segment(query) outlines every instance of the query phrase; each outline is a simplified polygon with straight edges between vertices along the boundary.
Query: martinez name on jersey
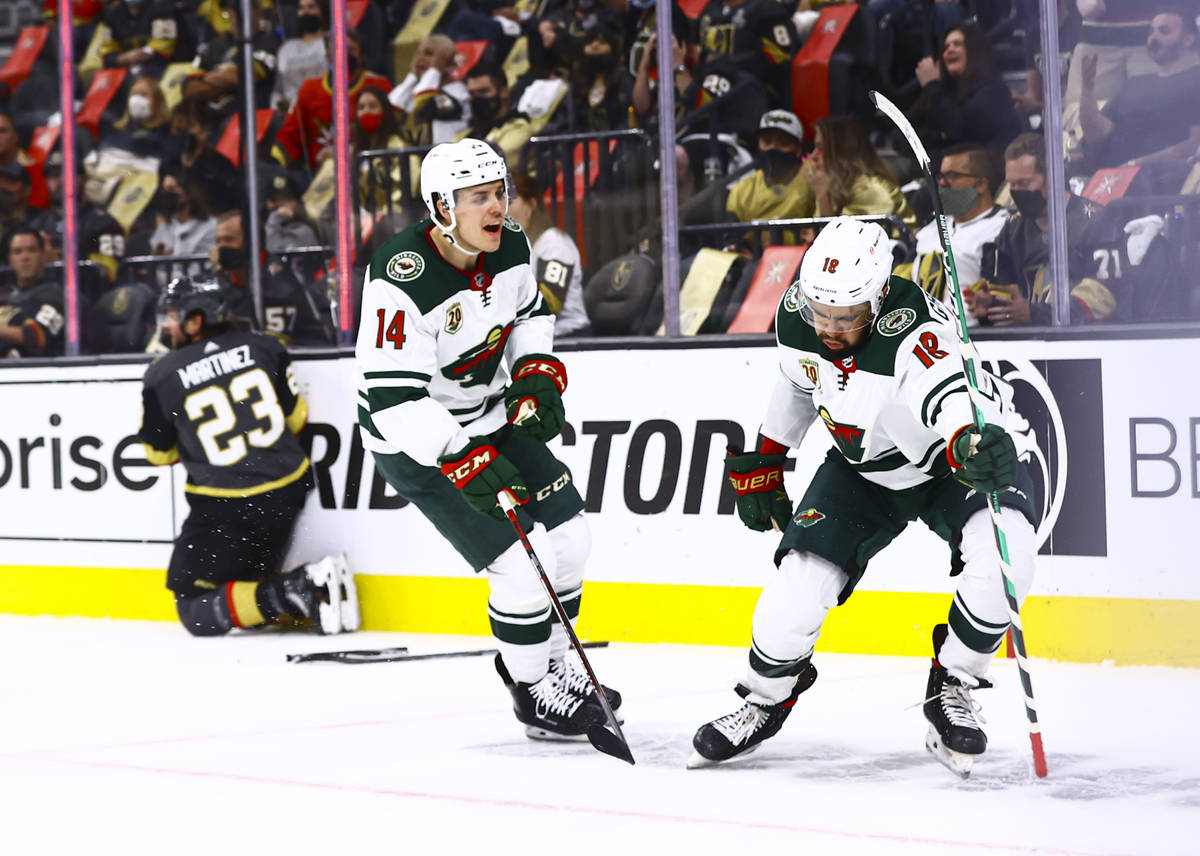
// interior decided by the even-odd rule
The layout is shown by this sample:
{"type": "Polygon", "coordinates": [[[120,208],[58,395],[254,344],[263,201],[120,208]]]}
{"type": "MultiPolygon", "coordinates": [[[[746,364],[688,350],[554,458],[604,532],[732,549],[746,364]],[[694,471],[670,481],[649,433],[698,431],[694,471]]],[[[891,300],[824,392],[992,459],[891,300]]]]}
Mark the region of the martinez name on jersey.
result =
{"type": "Polygon", "coordinates": [[[498,251],[479,254],[475,268],[466,272],[442,258],[431,239],[434,222],[427,218],[395,235],[373,255],[365,280],[357,352],[359,364],[358,413],[365,448],[385,454],[403,453],[421,465],[434,466],[439,456],[464,446],[471,436],[494,432],[506,422],[503,398],[512,361],[526,354],[551,351],[555,319],[542,300],[530,263],[530,245],[520,225],[506,216],[498,251]]]}
{"type": "MultiPolygon", "coordinates": [[[[855,354],[836,361],[827,355],[813,327],[802,319],[799,309],[803,297],[796,282],[787,290],[777,310],[776,327],[784,395],[775,394],[763,424],[763,434],[795,448],[814,417],[819,416],[832,436],[834,444],[853,469],[869,481],[892,490],[905,489],[951,472],[945,453],[947,442],[959,428],[972,422],[972,411],[955,322],[945,307],[908,279],[891,275],[886,294],[865,344],[855,354]]],[[[979,378],[986,421],[1006,426],[1012,395],[1011,387],[982,370],[979,378]]]]}

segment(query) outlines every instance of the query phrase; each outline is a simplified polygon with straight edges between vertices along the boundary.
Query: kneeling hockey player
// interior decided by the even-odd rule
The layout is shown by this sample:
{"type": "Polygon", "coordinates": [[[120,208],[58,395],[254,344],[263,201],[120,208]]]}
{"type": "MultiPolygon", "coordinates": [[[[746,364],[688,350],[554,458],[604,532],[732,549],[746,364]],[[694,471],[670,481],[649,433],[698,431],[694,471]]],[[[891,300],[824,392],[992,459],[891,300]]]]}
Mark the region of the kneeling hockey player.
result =
{"type": "Polygon", "coordinates": [[[192,280],[183,276],[168,284],[161,299],[163,343],[174,349],[151,365],[143,381],[143,421],[139,433],[151,464],[168,465],[181,460],[188,475],[185,490],[190,510],[175,543],[166,577],[182,624],[194,636],[215,636],[236,629],[308,620],[319,634],[358,630],[359,612],[354,579],[342,556],[331,556],[284,574],[277,573],[312,481],[309,461],[295,434],[306,424],[307,406],[297,391],[288,354],[272,336],[232,329],[229,287],[218,280],[192,280]]]}

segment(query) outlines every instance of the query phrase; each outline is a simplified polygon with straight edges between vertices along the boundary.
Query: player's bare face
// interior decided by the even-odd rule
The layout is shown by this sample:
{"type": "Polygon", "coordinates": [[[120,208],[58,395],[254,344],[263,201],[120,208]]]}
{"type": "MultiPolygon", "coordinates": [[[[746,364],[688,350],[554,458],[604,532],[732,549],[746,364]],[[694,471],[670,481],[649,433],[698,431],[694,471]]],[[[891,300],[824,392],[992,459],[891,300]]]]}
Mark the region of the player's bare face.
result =
{"type": "Polygon", "coordinates": [[[812,316],[810,321],[822,344],[832,356],[847,355],[852,354],[864,341],[869,332],[872,319],[869,302],[847,307],[836,307],[808,300],[805,316],[812,316]]]}
{"type": "Polygon", "coordinates": [[[469,252],[494,252],[499,249],[505,215],[508,209],[507,187],[502,179],[497,181],[461,190],[456,194],[455,211],[457,222],[456,235],[463,249],[469,252]]]}
{"type": "Polygon", "coordinates": [[[187,338],[181,327],[177,309],[170,308],[160,317],[161,337],[162,343],[173,349],[180,347],[187,343],[187,338]]]}

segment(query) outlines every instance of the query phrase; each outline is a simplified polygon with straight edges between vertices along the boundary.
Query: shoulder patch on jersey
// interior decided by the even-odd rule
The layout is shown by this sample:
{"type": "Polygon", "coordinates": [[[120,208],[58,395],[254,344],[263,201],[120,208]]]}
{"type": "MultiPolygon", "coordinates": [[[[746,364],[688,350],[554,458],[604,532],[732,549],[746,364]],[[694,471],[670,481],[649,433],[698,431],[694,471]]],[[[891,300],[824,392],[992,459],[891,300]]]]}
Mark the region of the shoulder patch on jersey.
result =
{"type": "Polygon", "coordinates": [[[903,307],[892,311],[881,317],[877,323],[876,328],[881,335],[888,336],[897,336],[912,325],[916,320],[917,316],[913,308],[903,307]]]}
{"type": "Polygon", "coordinates": [[[454,334],[461,328],[463,321],[463,313],[460,301],[456,302],[447,308],[445,318],[444,329],[447,334],[454,334]]]}
{"type": "Polygon", "coordinates": [[[385,268],[385,272],[388,277],[398,282],[406,282],[416,279],[425,271],[425,260],[421,255],[413,251],[406,250],[393,255],[389,260],[385,268]]]}
{"type": "Polygon", "coordinates": [[[522,227],[510,216],[506,215],[503,224],[504,228],[514,232],[522,232],[522,227]]]}
{"type": "Polygon", "coordinates": [[[791,312],[798,312],[800,305],[799,282],[796,281],[788,288],[783,297],[782,304],[784,309],[791,312]]]}
{"type": "Polygon", "coordinates": [[[807,380],[817,389],[821,388],[818,362],[814,360],[805,358],[800,358],[799,363],[807,380]]]}

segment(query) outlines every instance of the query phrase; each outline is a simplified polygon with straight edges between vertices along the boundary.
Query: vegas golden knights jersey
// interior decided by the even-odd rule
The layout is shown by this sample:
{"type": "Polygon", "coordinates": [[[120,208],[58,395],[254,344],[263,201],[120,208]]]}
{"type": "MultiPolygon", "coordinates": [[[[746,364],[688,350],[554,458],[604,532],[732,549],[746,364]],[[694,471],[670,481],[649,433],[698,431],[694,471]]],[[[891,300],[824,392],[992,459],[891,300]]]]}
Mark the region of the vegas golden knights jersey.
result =
{"type": "Polygon", "coordinates": [[[274,338],[260,333],[230,332],[193,344],[162,357],[148,368],[143,385],[143,422],[139,433],[151,464],[169,464],[181,460],[187,472],[186,491],[191,494],[218,497],[250,497],[294,483],[306,474],[310,463],[296,435],[307,419],[307,407],[298,391],[287,352],[274,338]]]}

